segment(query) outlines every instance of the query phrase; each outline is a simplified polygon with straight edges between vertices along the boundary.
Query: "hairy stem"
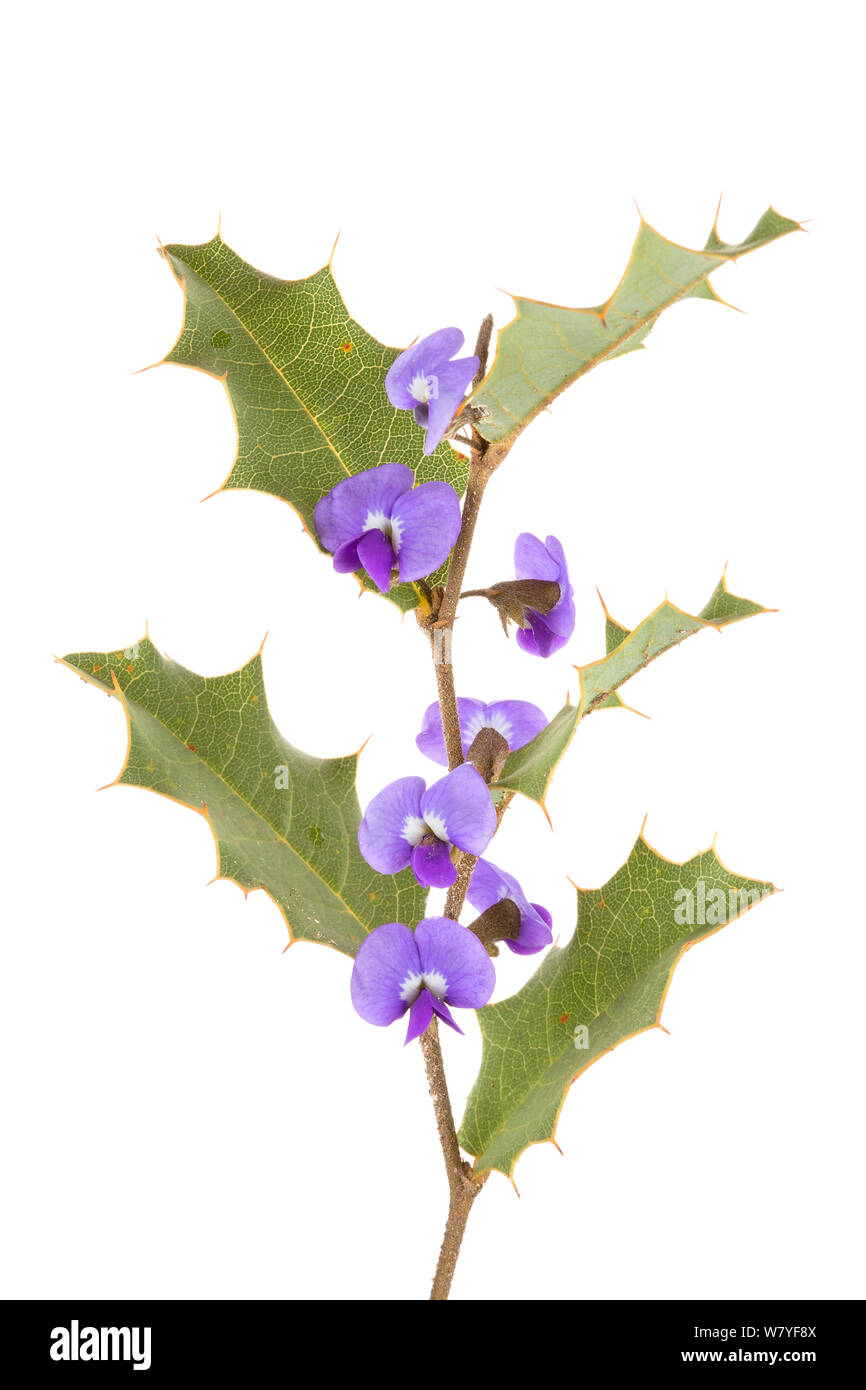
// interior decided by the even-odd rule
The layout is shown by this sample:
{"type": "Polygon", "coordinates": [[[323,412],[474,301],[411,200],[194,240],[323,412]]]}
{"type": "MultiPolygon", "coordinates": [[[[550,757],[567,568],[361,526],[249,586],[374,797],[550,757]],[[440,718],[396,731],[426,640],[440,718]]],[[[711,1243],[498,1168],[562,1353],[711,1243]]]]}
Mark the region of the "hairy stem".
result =
{"type": "MultiPolygon", "coordinates": [[[[435,618],[430,626],[434,664],[449,770],[453,770],[464,761],[452,660],[452,638],[455,619],[478,515],[486,484],[502,458],[486,461],[486,444],[473,429],[473,448],[460,532],[452,554],[446,586],[435,618]]],[[[447,1085],[436,1018],[420,1039],[449,1185],[449,1210],[430,1300],[447,1300],[471,1208],[487,1176],[475,1181],[470,1166],[461,1156],[447,1085]]],[[[456,922],[462,909],[476,857],[462,853],[457,866],[457,878],[447,894],[445,914],[456,922]]],[[[478,343],[486,332],[483,348],[485,359],[491,325],[485,320],[478,343]]]]}
{"type": "Polygon", "coordinates": [[[470,1165],[461,1157],[453,1119],[438,1032],[438,1024],[435,1017],[420,1040],[449,1183],[449,1211],[430,1297],[432,1301],[445,1301],[448,1297],[470,1211],[486,1179],[487,1173],[478,1182],[473,1179],[470,1165]]]}
{"type": "Polygon", "coordinates": [[[454,548],[445,589],[435,622],[431,628],[434,664],[449,770],[453,770],[464,761],[457,706],[452,659],[453,628],[478,514],[485,489],[492,471],[486,466],[482,452],[474,453],[470,464],[466,496],[464,501],[461,530],[454,548]]]}
{"type": "Polygon", "coordinates": [[[477,856],[463,852],[460,856],[457,865],[457,877],[454,883],[449,889],[447,895],[444,915],[454,920],[458,920],[463,907],[470,880],[477,860],[477,856]]]}

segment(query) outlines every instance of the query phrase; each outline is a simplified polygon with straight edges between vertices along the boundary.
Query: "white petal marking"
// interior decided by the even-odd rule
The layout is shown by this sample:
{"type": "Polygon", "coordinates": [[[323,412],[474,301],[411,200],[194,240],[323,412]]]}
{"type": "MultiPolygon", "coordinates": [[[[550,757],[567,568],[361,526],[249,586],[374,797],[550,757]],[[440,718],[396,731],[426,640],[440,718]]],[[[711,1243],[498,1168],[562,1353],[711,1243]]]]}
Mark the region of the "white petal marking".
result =
{"type": "Polygon", "coordinates": [[[484,715],[474,711],[469,717],[463,727],[464,736],[466,743],[470,746],[477,735],[485,725],[484,715]]]}
{"type": "Polygon", "coordinates": [[[411,381],[408,388],[409,392],[416,401],[420,404],[426,404],[430,398],[430,379],[426,373],[418,373],[411,381]]]}
{"type": "Polygon", "coordinates": [[[425,814],[426,826],[439,840],[449,843],[450,839],[445,821],[441,816],[434,812],[427,812],[425,814]]]}
{"type": "Polygon", "coordinates": [[[424,978],[422,974],[409,972],[399,987],[401,1001],[411,1005],[419,995],[423,986],[424,978]]]}
{"type": "Polygon", "coordinates": [[[420,816],[406,815],[399,834],[413,847],[419,844],[427,830],[425,822],[420,816]]]}
{"type": "Polygon", "coordinates": [[[485,726],[495,729],[511,747],[511,741],[513,734],[513,727],[511,722],[502,712],[498,712],[492,715],[488,714],[485,720],[485,726]]]}
{"type": "Polygon", "coordinates": [[[440,972],[433,970],[425,973],[423,977],[424,984],[437,999],[441,1001],[445,998],[447,991],[447,980],[440,972]]]}
{"type": "Polygon", "coordinates": [[[404,523],[398,516],[392,515],[389,526],[390,537],[395,554],[399,552],[402,539],[404,523]]]}

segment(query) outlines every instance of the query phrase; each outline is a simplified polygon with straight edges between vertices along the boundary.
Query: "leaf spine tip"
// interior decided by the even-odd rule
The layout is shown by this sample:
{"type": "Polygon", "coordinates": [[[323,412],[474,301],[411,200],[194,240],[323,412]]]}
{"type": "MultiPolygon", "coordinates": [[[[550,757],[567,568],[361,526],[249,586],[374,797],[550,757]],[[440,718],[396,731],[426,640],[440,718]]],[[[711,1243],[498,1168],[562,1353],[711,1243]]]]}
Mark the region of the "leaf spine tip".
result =
{"type": "Polygon", "coordinates": [[[596,586],[596,592],[604,612],[606,618],[610,618],[611,616],[598,586],[596,586]]]}

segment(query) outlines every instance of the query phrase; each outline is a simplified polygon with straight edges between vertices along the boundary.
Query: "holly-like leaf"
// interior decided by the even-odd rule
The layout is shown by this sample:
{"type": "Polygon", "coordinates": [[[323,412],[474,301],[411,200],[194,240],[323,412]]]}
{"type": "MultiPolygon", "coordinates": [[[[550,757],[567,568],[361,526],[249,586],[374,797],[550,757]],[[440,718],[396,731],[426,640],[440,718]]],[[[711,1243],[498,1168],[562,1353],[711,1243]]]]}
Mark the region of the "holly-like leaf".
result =
{"type": "Polygon", "coordinates": [[[607,302],[597,308],[570,308],[515,297],[516,317],[498,333],[496,354],[490,371],[473,396],[473,404],[484,412],[476,428],[503,456],[526,425],[571,383],[602,362],[641,347],[660,313],[676,301],[688,298],[718,299],[707,277],[721,265],[798,229],[800,224],[769,209],[742,243],[729,245],[720,240],[715,225],[703,251],[690,250],[665,239],[642,220],[623,278],[607,302]]]}
{"type": "MultiPolygon", "coordinates": [[[[197,368],[223,381],[237,425],[237,455],[221,490],[252,489],[271,494],[292,505],[315,541],[314,504],[344,478],[385,462],[405,463],[415,470],[415,481],[446,480],[462,495],[466,485],[467,463],[449,444],[441,444],[429,458],[423,455],[424,434],[408,412],[394,410],[385,393],[385,374],[400,350],[381,344],[352,319],[341,296],[329,264],[303,280],[278,280],[251,267],[226,245],[219,236],[199,246],[169,245],[164,253],[186,296],[182,333],[164,361],[197,368]]],[[[388,597],[404,610],[415,607],[420,599],[412,584],[394,585],[388,597]]]]}
{"type": "Polygon", "coordinates": [[[215,839],[219,877],[234,880],[245,892],[262,887],[281,909],[292,939],[318,941],[353,956],[369,930],[387,921],[402,921],[412,926],[424,915],[425,895],[409,870],[395,876],[376,874],[361,857],[357,839],[360,811],[355,785],[357,756],[323,759],[301,752],[282,737],[268,712],[260,652],[239,670],[217,677],[201,677],[161,655],[147,637],[123,651],[69,654],[62,662],[120,700],[126,712],[129,740],[125,763],[115,783],[142,786],[183,803],[206,817],[215,839]]]}
{"type": "Polygon", "coordinates": [[[577,930],[566,948],[551,947],[539,969],[519,992],[505,1001],[482,1008],[478,1014],[483,1041],[481,1070],[471,1093],[459,1137],[464,1150],[475,1156],[475,1174],[496,1168],[510,1177],[519,1156],[530,1145],[552,1140],[568,1088],[590,1065],[623,1041],[660,1024],[661,1010],[674,970],[685,951],[776,890],[769,884],[730,873],[712,848],[681,865],[661,857],[641,835],[626,862],[600,890],[578,890],[577,930]]]}
{"type": "Polygon", "coordinates": [[[723,575],[712,596],[699,615],[690,615],[666,600],[631,632],[606,614],[606,655],[597,661],[578,669],[580,681],[580,696],[577,706],[567,704],[533,740],[510,755],[496,785],[503,790],[517,791],[543,805],[553,773],[571,741],[581,719],[598,709],[623,706],[616,689],[657,657],[694,633],[710,627],[717,629],[750,616],[769,611],[758,604],[730,593],[723,575]]]}

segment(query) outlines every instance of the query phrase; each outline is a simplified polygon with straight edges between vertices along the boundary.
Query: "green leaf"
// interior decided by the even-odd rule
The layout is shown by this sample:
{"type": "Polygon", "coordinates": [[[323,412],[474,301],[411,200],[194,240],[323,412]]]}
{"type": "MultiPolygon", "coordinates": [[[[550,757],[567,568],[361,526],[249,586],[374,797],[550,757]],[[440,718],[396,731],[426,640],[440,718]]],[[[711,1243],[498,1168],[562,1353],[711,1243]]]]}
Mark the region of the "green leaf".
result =
{"type": "Polygon", "coordinates": [[[606,655],[598,661],[577,669],[580,677],[580,698],[576,707],[568,703],[532,741],[510,755],[496,786],[501,789],[519,792],[543,806],[552,775],[570,743],[581,719],[598,709],[623,706],[616,689],[660,655],[696,632],[712,627],[717,629],[750,616],[770,611],[758,604],[729,593],[724,574],[700,615],[690,615],[665,600],[632,632],[615,622],[606,611],[606,655]]]}
{"type": "MultiPolygon", "coordinates": [[[[274,495],[292,506],[315,541],[313,513],[316,502],[344,478],[385,462],[401,462],[415,469],[416,484],[435,479],[449,482],[462,495],[469,470],[465,461],[449,444],[441,444],[429,458],[423,456],[424,434],[408,412],[394,410],[385,395],[385,374],[400,351],[378,342],[349,316],[329,264],[305,279],[287,282],[261,273],[238,257],[218,236],[199,246],[169,245],[164,252],[186,295],[182,333],[164,361],[197,368],[223,381],[235,416],[238,442],[235,462],[221,489],[253,489],[274,495]]],[[[411,584],[393,586],[388,597],[404,610],[417,606],[419,596],[411,584]]],[[[372,582],[358,575],[372,589],[372,582]]]]}
{"type": "Polygon", "coordinates": [[[641,347],[660,313],[671,304],[686,298],[718,299],[707,277],[723,263],[759,248],[799,228],[800,223],[780,216],[770,207],[747,238],[738,245],[722,243],[714,227],[703,251],[691,250],[668,241],[642,220],[623,278],[608,301],[598,308],[568,308],[515,297],[517,315],[499,334],[493,366],[473,396],[473,403],[485,412],[476,428],[504,455],[523,428],[565,388],[601,362],[641,347]]]}
{"type": "Polygon", "coordinates": [[[680,865],[662,857],[640,836],[624,866],[600,890],[578,890],[577,930],[566,948],[551,947],[538,970],[518,993],[501,1003],[486,1006],[478,1012],[483,1041],[481,1070],[471,1093],[459,1137],[464,1150],[476,1156],[475,1174],[496,1168],[510,1177],[519,1156],[530,1145],[552,1140],[568,1087],[595,1061],[623,1041],[659,1024],[662,1007],[675,968],[687,948],[708,936],[774,890],[770,884],[730,873],[712,848],[680,865]]]}
{"type": "Polygon", "coordinates": [[[357,756],[323,759],[300,752],[282,737],[268,712],[260,652],[235,672],[215,677],[200,677],[161,655],[147,637],[124,651],[69,654],[62,662],[121,701],[127,716],[129,740],[126,758],[116,783],[141,786],[183,803],[207,817],[218,852],[218,877],[234,880],[245,892],[262,887],[281,909],[292,939],[318,941],[353,956],[369,930],[387,921],[402,921],[413,927],[424,914],[425,895],[409,870],[395,876],[378,875],[361,857],[357,841],[360,811],[355,785],[357,756]]]}

